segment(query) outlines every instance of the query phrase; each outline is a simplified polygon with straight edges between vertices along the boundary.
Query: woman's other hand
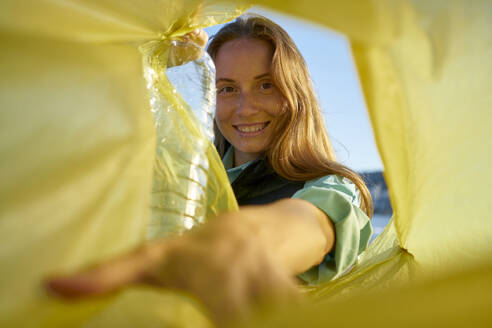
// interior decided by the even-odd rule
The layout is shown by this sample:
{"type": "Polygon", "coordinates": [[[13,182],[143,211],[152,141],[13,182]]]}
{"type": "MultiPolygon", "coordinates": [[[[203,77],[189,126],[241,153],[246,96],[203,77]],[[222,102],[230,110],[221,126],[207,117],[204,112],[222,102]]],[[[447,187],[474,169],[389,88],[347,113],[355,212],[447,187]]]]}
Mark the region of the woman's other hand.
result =
{"type": "Polygon", "coordinates": [[[204,49],[208,41],[208,35],[203,29],[197,29],[189,33],[176,40],[173,40],[168,59],[168,68],[184,64],[188,62],[193,61],[199,58],[203,55],[204,49]]]}
{"type": "Polygon", "coordinates": [[[298,297],[293,279],[276,261],[275,257],[270,254],[256,235],[255,230],[238,223],[232,213],[229,218],[226,213],[204,228],[181,237],[150,243],[130,254],[75,274],[53,278],[47,282],[50,289],[56,293],[68,298],[76,298],[104,294],[132,284],[141,283],[162,287],[174,288],[189,292],[194,295],[208,307],[216,321],[220,323],[237,316],[247,314],[253,305],[259,302],[275,302],[288,300],[298,297]]]}

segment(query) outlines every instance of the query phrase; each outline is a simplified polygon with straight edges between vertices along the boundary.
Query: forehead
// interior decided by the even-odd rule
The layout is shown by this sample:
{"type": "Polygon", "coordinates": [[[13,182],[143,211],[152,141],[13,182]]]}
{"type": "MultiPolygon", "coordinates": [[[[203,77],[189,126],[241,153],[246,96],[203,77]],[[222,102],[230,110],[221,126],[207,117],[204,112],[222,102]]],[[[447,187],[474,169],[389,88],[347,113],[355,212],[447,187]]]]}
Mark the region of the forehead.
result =
{"type": "Polygon", "coordinates": [[[215,64],[218,78],[224,77],[231,78],[235,78],[244,77],[250,75],[254,76],[270,72],[271,62],[272,62],[273,50],[270,44],[266,41],[258,39],[248,38],[241,38],[226,42],[220,47],[215,60],[215,64]]]}

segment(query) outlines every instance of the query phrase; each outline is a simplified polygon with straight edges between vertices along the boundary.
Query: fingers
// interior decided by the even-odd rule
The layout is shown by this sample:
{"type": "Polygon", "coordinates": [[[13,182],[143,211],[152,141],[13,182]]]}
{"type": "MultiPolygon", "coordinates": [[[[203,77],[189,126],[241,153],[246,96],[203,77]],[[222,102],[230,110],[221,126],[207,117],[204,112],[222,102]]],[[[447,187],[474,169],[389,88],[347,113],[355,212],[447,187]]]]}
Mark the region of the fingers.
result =
{"type": "Polygon", "coordinates": [[[206,45],[208,41],[208,35],[204,30],[200,29],[197,31],[196,29],[193,33],[192,39],[201,47],[204,48],[206,45]]]}
{"type": "Polygon", "coordinates": [[[208,41],[208,34],[202,29],[195,29],[195,30],[187,34],[183,37],[183,41],[190,41],[194,43],[200,47],[200,48],[204,48],[206,45],[208,41]]]}
{"type": "Polygon", "coordinates": [[[118,289],[127,285],[139,282],[145,274],[149,267],[153,266],[157,259],[161,257],[163,250],[161,245],[153,244],[142,248],[130,254],[75,274],[56,277],[49,279],[46,284],[48,289],[55,293],[68,298],[77,298],[87,296],[104,294],[118,289]]]}
{"type": "Polygon", "coordinates": [[[185,64],[191,61],[197,60],[203,55],[204,49],[208,41],[208,35],[204,30],[198,29],[179,38],[179,42],[174,42],[171,48],[167,64],[167,68],[185,64]]]}

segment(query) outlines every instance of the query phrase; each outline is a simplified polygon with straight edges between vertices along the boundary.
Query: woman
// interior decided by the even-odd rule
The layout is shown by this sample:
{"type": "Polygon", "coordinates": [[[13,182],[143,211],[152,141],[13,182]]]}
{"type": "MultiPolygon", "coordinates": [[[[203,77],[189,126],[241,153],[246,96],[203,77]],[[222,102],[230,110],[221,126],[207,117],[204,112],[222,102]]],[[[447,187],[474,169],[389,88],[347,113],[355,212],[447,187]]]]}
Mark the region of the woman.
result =
{"type": "MultiPolygon", "coordinates": [[[[284,30],[264,17],[252,15],[242,17],[220,29],[207,50],[216,64],[217,76],[216,142],[239,203],[244,206],[237,212],[223,214],[204,228],[175,239],[155,242],[145,246],[131,254],[75,275],[53,279],[49,283],[50,288],[63,295],[76,297],[103,293],[137,282],[184,289],[193,293],[207,305],[218,320],[246,311],[249,304],[265,298],[280,298],[293,293],[295,275],[306,283],[313,284],[333,279],[348,269],[367,245],[371,232],[369,219],[372,209],[371,197],[361,178],[357,174],[336,162],[324,126],[305,63],[297,48],[284,30]],[[362,201],[359,209],[359,192],[362,201]]],[[[207,41],[202,32],[197,39],[203,44],[207,41]]]]}

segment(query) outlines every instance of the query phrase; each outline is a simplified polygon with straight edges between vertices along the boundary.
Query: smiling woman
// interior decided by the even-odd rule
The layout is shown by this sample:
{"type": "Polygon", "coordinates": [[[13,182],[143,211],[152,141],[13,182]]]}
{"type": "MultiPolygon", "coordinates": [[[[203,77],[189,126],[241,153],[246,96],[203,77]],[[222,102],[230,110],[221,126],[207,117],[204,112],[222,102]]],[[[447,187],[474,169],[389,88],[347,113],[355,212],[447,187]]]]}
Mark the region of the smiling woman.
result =
{"type": "Polygon", "coordinates": [[[278,175],[287,180],[304,182],[330,175],[338,175],[351,181],[357,188],[361,195],[361,207],[368,215],[372,215],[372,201],[368,190],[359,175],[337,162],[321,116],[321,110],[313,90],[312,83],[305,61],[291,38],[281,27],[264,17],[250,13],[223,27],[214,37],[208,48],[217,68],[217,90],[216,145],[223,158],[231,143],[235,166],[246,163],[262,155],[278,175]]]}

